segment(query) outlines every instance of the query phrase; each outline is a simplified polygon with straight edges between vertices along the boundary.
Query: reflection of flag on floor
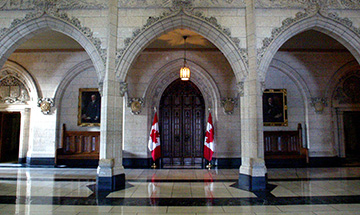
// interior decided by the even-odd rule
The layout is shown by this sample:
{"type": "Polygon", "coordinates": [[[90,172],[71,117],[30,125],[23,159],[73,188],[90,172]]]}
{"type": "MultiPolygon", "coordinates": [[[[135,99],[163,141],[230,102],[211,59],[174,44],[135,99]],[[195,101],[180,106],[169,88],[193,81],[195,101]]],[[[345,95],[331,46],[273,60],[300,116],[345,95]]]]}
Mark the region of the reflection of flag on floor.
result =
{"type": "Polygon", "coordinates": [[[209,161],[211,161],[214,151],[214,131],[213,126],[211,113],[209,113],[208,123],[207,124],[205,137],[204,146],[204,158],[208,160],[209,161]]]}
{"type": "Polygon", "coordinates": [[[149,150],[151,151],[153,160],[156,161],[161,156],[160,141],[160,136],[158,123],[157,114],[155,111],[155,115],[154,118],[150,132],[150,134],[148,146],[149,150]]]}

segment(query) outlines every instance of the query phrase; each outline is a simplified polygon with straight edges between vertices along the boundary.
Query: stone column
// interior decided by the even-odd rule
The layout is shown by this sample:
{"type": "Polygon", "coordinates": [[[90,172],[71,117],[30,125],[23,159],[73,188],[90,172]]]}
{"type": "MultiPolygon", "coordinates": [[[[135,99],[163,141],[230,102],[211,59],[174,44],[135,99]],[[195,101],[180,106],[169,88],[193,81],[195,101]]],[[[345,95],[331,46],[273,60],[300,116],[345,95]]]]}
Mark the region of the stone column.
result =
{"type": "Polygon", "coordinates": [[[241,157],[242,161],[239,173],[239,188],[252,191],[258,190],[262,190],[266,188],[266,169],[264,160],[263,137],[262,101],[262,89],[258,74],[256,48],[256,26],[255,17],[256,19],[255,11],[254,0],[246,0],[246,22],[247,44],[249,63],[249,72],[244,82],[244,94],[241,98],[241,157]]]}
{"type": "Polygon", "coordinates": [[[100,140],[100,152],[99,165],[97,171],[97,186],[98,190],[103,190],[112,191],[121,189],[125,187],[125,178],[124,169],[122,163],[122,138],[123,126],[122,128],[123,120],[123,98],[120,94],[120,85],[119,81],[116,81],[115,73],[116,59],[117,29],[118,9],[116,0],[109,0],[108,23],[107,48],[107,52],[106,69],[103,84],[101,105],[102,105],[101,111],[100,140]]]}
{"type": "Polygon", "coordinates": [[[19,150],[19,163],[26,163],[26,156],[28,151],[29,145],[29,140],[30,122],[30,113],[31,109],[29,108],[25,108],[25,109],[21,111],[21,124],[20,131],[19,150]]]}

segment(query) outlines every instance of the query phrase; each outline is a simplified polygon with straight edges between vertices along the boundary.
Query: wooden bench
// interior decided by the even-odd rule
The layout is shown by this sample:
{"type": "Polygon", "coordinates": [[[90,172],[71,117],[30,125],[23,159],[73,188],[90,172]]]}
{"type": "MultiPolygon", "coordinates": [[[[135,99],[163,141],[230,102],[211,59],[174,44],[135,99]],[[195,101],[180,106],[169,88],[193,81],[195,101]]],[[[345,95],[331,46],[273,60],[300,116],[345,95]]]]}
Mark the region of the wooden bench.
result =
{"type": "Polygon", "coordinates": [[[308,149],[303,147],[302,130],[300,122],[298,125],[298,129],[294,131],[264,131],[264,142],[265,156],[265,160],[276,160],[276,159],[280,160],[301,159],[308,163],[309,163],[308,149]]]}
{"type": "Polygon", "coordinates": [[[97,165],[99,158],[99,150],[100,136],[100,132],[96,131],[67,131],[64,123],[62,130],[62,134],[60,147],[56,151],[56,165],[69,165],[73,164],[73,166],[81,166],[89,164],[90,166],[97,165]]]}

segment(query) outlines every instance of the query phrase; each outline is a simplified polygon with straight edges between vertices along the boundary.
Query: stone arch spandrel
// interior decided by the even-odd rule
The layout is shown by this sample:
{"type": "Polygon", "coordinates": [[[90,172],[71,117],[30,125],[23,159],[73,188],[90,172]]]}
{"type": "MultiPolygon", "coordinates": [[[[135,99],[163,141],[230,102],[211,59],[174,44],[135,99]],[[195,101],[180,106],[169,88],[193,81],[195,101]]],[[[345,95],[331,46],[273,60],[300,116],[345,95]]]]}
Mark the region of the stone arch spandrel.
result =
{"type": "Polygon", "coordinates": [[[177,28],[185,28],[195,32],[203,36],[216,46],[224,55],[230,64],[233,71],[238,82],[242,81],[245,77],[247,73],[247,67],[246,60],[240,49],[231,38],[210,22],[183,11],[162,18],[150,25],[146,27],[131,40],[125,50],[121,51],[119,60],[116,69],[116,74],[118,78],[118,81],[122,82],[126,80],[126,77],[132,63],[144,48],[151,42],[162,34],[177,28]]]}
{"type": "Polygon", "coordinates": [[[273,34],[274,34],[271,38],[267,38],[263,41],[265,46],[258,50],[258,60],[260,75],[261,79],[264,79],[268,68],[271,62],[279,48],[288,40],[294,36],[305,31],[310,30],[315,30],[325,34],[333,38],[346,47],[358,62],[360,62],[360,36],[356,30],[350,28],[342,22],[340,18],[336,19],[329,18],[318,13],[310,17],[308,14],[303,14],[305,18],[300,16],[299,20],[295,21],[287,26],[284,21],[282,28],[278,28],[283,30],[274,29],[273,34]]]}
{"type": "Polygon", "coordinates": [[[20,44],[30,38],[43,31],[50,30],[56,31],[64,34],[72,38],[82,46],[88,54],[96,70],[99,80],[102,80],[103,74],[105,67],[104,60],[100,48],[101,41],[96,38],[92,37],[92,33],[89,28],[81,26],[79,21],[75,18],[70,19],[67,15],[60,16],[60,18],[45,13],[38,17],[33,14],[29,14],[22,20],[14,20],[14,22],[19,24],[13,24],[10,28],[5,30],[5,33],[0,34],[0,68],[5,63],[7,59],[20,44]]]}

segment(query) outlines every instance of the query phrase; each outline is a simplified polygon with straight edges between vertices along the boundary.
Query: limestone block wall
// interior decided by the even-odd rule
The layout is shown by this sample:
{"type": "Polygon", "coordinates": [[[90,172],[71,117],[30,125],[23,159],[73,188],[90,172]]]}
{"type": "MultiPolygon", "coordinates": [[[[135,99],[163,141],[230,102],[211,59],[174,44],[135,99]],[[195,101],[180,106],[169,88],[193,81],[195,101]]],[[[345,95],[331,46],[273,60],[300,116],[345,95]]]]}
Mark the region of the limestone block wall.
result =
{"type": "MultiPolygon", "coordinates": [[[[133,32],[143,28],[143,26],[147,24],[149,17],[162,17],[163,12],[168,13],[171,11],[167,8],[144,8],[139,5],[141,7],[135,8],[119,8],[118,13],[119,14],[118,21],[118,40],[117,47],[121,49],[126,47],[125,40],[133,37],[133,32]]],[[[245,48],[246,46],[245,18],[245,10],[242,8],[226,8],[222,9],[214,8],[197,8],[196,11],[202,13],[206,17],[215,17],[217,21],[223,28],[227,28],[231,34],[232,37],[239,38],[240,42],[239,44],[241,48],[245,48]]],[[[153,32],[156,34],[160,34],[162,32],[153,32]]],[[[201,35],[206,38],[207,35],[201,35]]]]}
{"type": "MultiPolygon", "coordinates": [[[[240,112],[239,103],[235,108],[233,115],[226,115],[221,106],[221,98],[238,98],[235,77],[230,66],[224,56],[218,51],[188,51],[187,54],[188,61],[194,62],[206,72],[213,79],[217,86],[221,97],[216,100],[217,109],[212,106],[212,111],[216,140],[219,146],[216,150],[215,157],[240,157],[240,112]]],[[[153,80],[155,75],[160,75],[164,73],[174,73],[177,77],[180,66],[175,69],[168,65],[175,60],[181,60],[180,65],[182,65],[183,51],[145,51],[141,53],[133,64],[127,76],[128,90],[128,98],[144,98],[146,91],[153,80]]],[[[151,156],[147,148],[149,131],[153,118],[151,105],[154,98],[146,97],[144,106],[142,112],[138,115],[132,114],[129,107],[125,107],[124,128],[124,157],[138,157],[142,158],[151,156]]],[[[193,68],[193,73],[199,72],[193,68]]],[[[206,95],[203,95],[206,102],[207,100],[206,95]]],[[[198,86],[200,91],[205,90],[198,86]]],[[[208,116],[206,114],[205,122],[208,116]]]]}
{"type": "Polygon", "coordinates": [[[98,88],[98,77],[93,67],[84,71],[77,75],[68,85],[65,90],[58,109],[60,112],[59,122],[59,127],[66,123],[66,130],[83,131],[99,131],[99,127],[86,127],[78,126],[78,116],[79,94],[79,88],[98,88]]]}
{"type": "MultiPolygon", "coordinates": [[[[38,87],[39,96],[43,98],[54,98],[55,93],[57,88],[67,73],[72,67],[89,58],[85,52],[30,52],[26,53],[14,52],[9,58],[9,60],[13,61],[25,68],[32,76],[38,87]]],[[[47,158],[52,158],[55,154],[56,144],[57,112],[58,110],[56,106],[52,108],[50,114],[44,115],[37,106],[33,106],[31,111],[30,120],[29,149],[26,157],[47,158]]],[[[80,83],[83,83],[80,79],[80,83]]]]}
{"type": "MultiPolygon", "coordinates": [[[[265,84],[266,88],[272,89],[285,88],[288,92],[288,112],[289,126],[285,127],[270,127],[264,126],[264,130],[295,130],[297,123],[302,123],[303,127],[306,126],[304,135],[305,139],[305,144],[310,148],[310,156],[315,157],[319,157],[336,156],[336,149],[338,143],[335,142],[335,127],[333,120],[331,103],[324,109],[323,113],[316,113],[311,104],[311,98],[324,98],[326,89],[332,76],[342,67],[346,64],[354,60],[353,56],[347,52],[277,52],[275,59],[283,62],[286,67],[280,68],[275,68],[270,66],[269,70],[266,75],[266,79],[265,84]]],[[[332,98],[325,98],[329,103],[332,98]]]]}

